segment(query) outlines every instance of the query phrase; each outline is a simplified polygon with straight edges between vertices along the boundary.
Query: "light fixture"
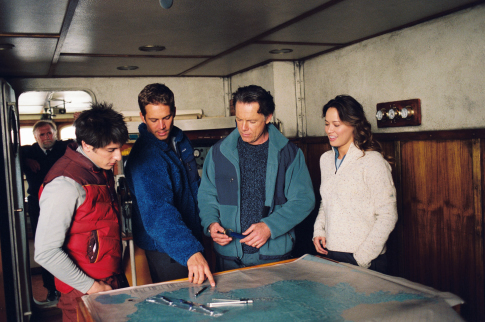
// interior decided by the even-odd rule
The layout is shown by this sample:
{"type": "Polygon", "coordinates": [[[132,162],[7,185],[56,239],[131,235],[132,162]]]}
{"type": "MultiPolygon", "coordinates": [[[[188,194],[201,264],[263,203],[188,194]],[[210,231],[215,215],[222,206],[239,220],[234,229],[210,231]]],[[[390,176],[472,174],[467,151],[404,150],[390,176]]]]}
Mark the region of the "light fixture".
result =
{"type": "Polygon", "coordinates": [[[386,115],[387,111],[383,108],[383,109],[377,111],[376,115],[376,119],[379,121],[383,120],[383,119],[386,115]]]}
{"type": "Polygon", "coordinates": [[[162,8],[167,9],[171,8],[173,4],[173,0],[159,0],[159,2],[162,8]]]}
{"type": "Polygon", "coordinates": [[[387,113],[387,117],[391,120],[393,120],[396,116],[397,114],[396,109],[395,107],[391,107],[388,111],[387,113]]]}
{"type": "Polygon", "coordinates": [[[405,119],[414,115],[414,110],[409,106],[405,106],[407,107],[403,107],[400,111],[399,114],[401,117],[401,118],[405,119]]]}
{"type": "Polygon", "coordinates": [[[378,127],[388,127],[411,126],[421,125],[421,110],[420,99],[412,99],[410,100],[396,101],[392,102],[380,103],[377,104],[377,110],[375,115],[377,122],[378,127]]]}
{"type": "Polygon", "coordinates": [[[4,44],[0,44],[0,51],[3,50],[9,50],[14,48],[15,46],[13,44],[5,43],[4,44]]]}
{"type": "Polygon", "coordinates": [[[285,54],[290,53],[294,50],[286,48],[284,49],[276,49],[269,51],[269,53],[274,54],[285,54]]]}
{"type": "Polygon", "coordinates": [[[155,52],[162,51],[166,49],[164,46],[154,45],[144,45],[146,46],[141,46],[138,48],[140,51],[151,52],[155,52]]]}
{"type": "Polygon", "coordinates": [[[116,68],[119,70],[135,70],[139,68],[138,66],[120,66],[116,68]]]}

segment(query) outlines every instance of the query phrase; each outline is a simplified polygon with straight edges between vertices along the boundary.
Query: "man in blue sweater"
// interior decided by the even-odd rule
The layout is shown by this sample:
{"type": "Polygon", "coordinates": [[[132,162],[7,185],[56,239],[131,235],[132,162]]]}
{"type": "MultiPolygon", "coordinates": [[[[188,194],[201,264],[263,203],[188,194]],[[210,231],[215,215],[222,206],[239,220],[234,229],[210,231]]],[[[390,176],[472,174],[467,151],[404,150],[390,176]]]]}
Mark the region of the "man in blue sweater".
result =
{"type": "Polygon", "coordinates": [[[149,84],[140,92],[138,99],[142,121],[139,127],[140,136],[131,150],[126,166],[126,178],[133,197],[134,212],[132,222],[135,243],[145,251],[153,283],[188,277],[190,282],[201,284],[208,278],[211,285],[216,286],[207,262],[202,254],[204,249],[201,243],[202,235],[200,220],[198,215],[197,194],[200,181],[191,143],[181,130],[173,125],[176,110],[172,91],[164,84],[149,84]]]}
{"type": "Polygon", "coordinates": [[[239,88],[233,95],[233,101],[235,105],[237,129],[224,139],[212,147],[204,163],[203,175],[198,197],[201,220],[205,233],[213,239],[217,258],[217,270],[226,270],[278,261],[290,258],[295,240],[294,227],[304,219],[314,209],[315,199],[311,181],[302,151],[281,134],[270,122],[275,108],[274,100],[270,93],[259,86],[252,85],[239,88]]]}

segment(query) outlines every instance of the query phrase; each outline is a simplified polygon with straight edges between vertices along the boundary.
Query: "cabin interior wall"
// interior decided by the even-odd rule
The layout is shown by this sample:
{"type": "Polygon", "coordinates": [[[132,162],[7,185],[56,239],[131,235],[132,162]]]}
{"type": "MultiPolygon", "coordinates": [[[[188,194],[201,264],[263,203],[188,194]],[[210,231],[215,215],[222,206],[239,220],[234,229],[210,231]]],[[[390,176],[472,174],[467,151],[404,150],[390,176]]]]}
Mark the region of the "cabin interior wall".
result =
{"type": "Polygon", "coordinates": [[[251,70],[241,73],[235,75],[231,77],[231,91],[234,92],[240,87],[251,85],[258,85],[269,91],[274,95],[275,90],[274,79],[274,62],[273,62],[251,70]]]}
{"type": "Polygon", "coordinates": [[[480,5],[447,16],[378,37],[305,61],[304,68],[305,93],[307,116],[307,132],[309,136],[319,136],[324,135],[323,121],[320,117],[322,106],[337,95],[346,94],[353,96],[363,105],[367,116],[375,132],[391,132],[445,130],[483,127],[485,123],[485,115],[483,111],[485,99],[485,77],[485,50],[485,5],[480,5]],[[421,98],[422,122],[421,126],[378,129],[375,117],[376,103],[410,99],[421,98]]]}
{"type": "Polygon", "coordinates": [[[128,77],[124,78],[36,78],[14,79],[9,81],[14,88],[17,95],[27,91],[52,90],[88,90],[95,96],[94,99],[99,102],[105,101],[113,104],[114,108],[119,111],[139,111],[137,99],[139,93],[147,84],[156,83],[162,83],[166,85],[173,91],[175,98],[175,103],[178,110],[202,109],[205,116],[224,116],[225,112],[224,107],[224,100],[223,79],[214,77],[196,77],[178,78],[174,77],[156,78],[133,78],[128,77]]]}
{"type": "Polygon", "coordinates": [[[285,136],[290,137],[297,137],[297,96],[295,90],[295,68],[293,62],[274,62],[274,77],[275,91],[274,96],[276,108],[275,119],[279,120],[283,125],[282,129],[285,136]]]}
{"type": "Polygon", "coordinates": [[[289,137],[293,137],[297,136],[297,121],[295,83],[295,70],[293,62],[276,61],[243,73],[237,74],[231,77],[231,89],[234,93],[239,87],[251,85],[258,85],[271,92],[274,98],[276,107],[273,120],[279,120],[283,125],[282,129],[285,136],[289,137]]]}

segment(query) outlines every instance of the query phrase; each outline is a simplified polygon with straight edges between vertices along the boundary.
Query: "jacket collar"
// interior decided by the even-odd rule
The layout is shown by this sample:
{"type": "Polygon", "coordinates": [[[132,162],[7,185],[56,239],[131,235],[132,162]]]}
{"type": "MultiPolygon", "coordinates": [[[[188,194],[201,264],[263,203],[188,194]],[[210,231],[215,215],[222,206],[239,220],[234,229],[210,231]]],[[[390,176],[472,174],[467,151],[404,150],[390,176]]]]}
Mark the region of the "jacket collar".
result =
{"type": "MultiPolygon", "coordinates": [[[[273,124],[270,123],[266,126],[269,134],[269,146],[279,151],[287,144],[289,140],[280,133],[273,124]]],[[[237,128],[228,136],[227,136],[221,144],[221,150],[227,150],[234,154],[235,152],[237,155],[237,140],[241,137],[237,128]]]]}
{"type": "Polygon", "coordinates": [[[86,156],[86,155],[82,149],[82,148],[78,146],[76,142],[72,142],[67,146],[65,156],[71,160],[71,161],[80,165],[85,168],[92,170],[94,172],[99,172],[103,170],[99,168],[86,156]],[[82,157],[79,156],[81,155],[82,157]]]}
{"type": "MultiPolygon", "coordinates": [[[[158,139],[150,132],[149,132],[145,123],[141,123],[138,128],[139,129],[140,137],[143,137],[147,139],[151,143],[159,145],[164,151],[167,151],[171,149],[168,143],[164,141],[158,139]]],[[[174,125],[171,131],[169,139],[174,139],[175,143],[178,143],[182,141],[183,137],[183,131],[179,128],[175,126],[174,125]]]]}
{"type": "MultiPolygon", "coordinates": [[[[32,146],[36,149],[37,149],[41,151],[45,154],[46,154],[46,150],[41,147],[36,141],[32,146]]],[[[49,150],[53,151],[54,150],[56,149],[59,141],[60,140],[56,140],[53,145],[49,150]]]]}
{"type": "MultiPolygon", "coordinates": [[[[350,157],[354,158],[356,157],[363,156],[363,151],[362,151],[354,145],[353,141],[350,145],[346,155],[345,156],[346,158],[350,158],[350,157]]],[[[336,153],[335,150],[337,148],[332,147],[332,152],[334,153],[334,157],[336,153]]]]}
{"type": "MultiPolygon", "coordinates": [[[[342,168],[344,168],[352,161],[364,156],[364,152],[358,148],[356,147],[354,143],[351,143],[343,161],[342,162],[339,168],[339,172],[342,168]]],[[[337,155],[334,148],[332,146],[332,152],[334,156],[334,160],[335,159],[337,155]]]]}

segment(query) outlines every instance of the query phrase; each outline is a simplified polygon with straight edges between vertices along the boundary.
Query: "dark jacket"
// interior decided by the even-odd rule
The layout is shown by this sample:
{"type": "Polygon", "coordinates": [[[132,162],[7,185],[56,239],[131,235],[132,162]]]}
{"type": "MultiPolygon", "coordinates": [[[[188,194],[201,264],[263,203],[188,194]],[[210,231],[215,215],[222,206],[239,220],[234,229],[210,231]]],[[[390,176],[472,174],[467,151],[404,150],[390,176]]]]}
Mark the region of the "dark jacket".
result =
{"type": "Polygon", "coordinates": [[[188,260],[193,254],[203,251],[203,247],[200,241],[202,236],[200,221],[198,214],[197,199],[198,186],[200,181],[191,143],[179,128],[173,127],[170,139],[174,139],[177,153],[173,151],[167,142],[158,139],[148,131],[146,126],[143,122],[139,127],[140,136],[135,143],[129,155],[125,170],[128,185],[133,197],[133,216],[132,220],[134,240],[137,245],[143,249],[165,253],[182,265],[186,265],[188,260]]]}
{"type": "Polygon", "coordinates": [[[28,189],[27,191],[30,196],[38,196],[39,189],[42,184],[45,177],[48,172],[58,159],[63,156],[69,143],[74,142],[71,140],[67,141],[56,141],[52,148],[50,153],[47,156],[40,147],[38,143],[36,143],[30,146],[21,146],[21,155],[23,168],[28,184],[28,189]],[[25,163],[25,159],[31,159],[37,161],[40,166],[40,170],[34,173],[30,169],[25,163]]]}

